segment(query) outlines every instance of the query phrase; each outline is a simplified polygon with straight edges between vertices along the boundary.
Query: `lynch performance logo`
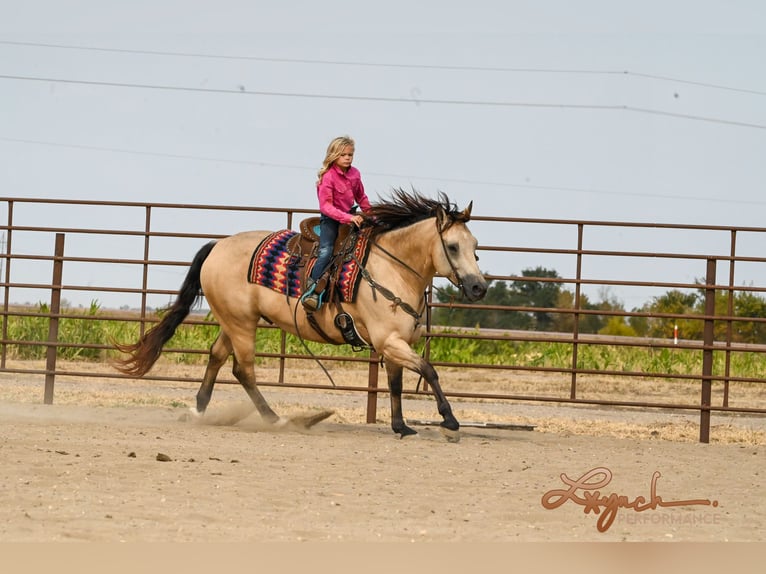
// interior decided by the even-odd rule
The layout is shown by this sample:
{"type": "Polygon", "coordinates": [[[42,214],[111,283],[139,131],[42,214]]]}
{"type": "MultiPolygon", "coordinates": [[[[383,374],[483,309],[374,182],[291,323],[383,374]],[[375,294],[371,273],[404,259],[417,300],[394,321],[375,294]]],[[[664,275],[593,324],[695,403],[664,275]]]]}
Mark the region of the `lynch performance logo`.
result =
{"type": "Polygon", "coordinates": [[[598,515],[597,528],[599,532],[606,532],[614,522],[620,509],[631,510],[638,513],[659,508],[686,506],[718,506],[718,500],[700,499],[667,501],[657,494],[657,483],[662,474],[656,470],[652,475],[649,498],[640,495],[633,498],[616,493],[602,494],[602,489],[609,485],[613,476],[611,471],[604,467],[597,467],[587,472],[577,479],[573,479],[562,473],[560,477],[566,488],[550,490],[543,495],[541,502],[544,508],[551,510],[560,507],[569,501],[583,507],[584,513],[598,515]]]}

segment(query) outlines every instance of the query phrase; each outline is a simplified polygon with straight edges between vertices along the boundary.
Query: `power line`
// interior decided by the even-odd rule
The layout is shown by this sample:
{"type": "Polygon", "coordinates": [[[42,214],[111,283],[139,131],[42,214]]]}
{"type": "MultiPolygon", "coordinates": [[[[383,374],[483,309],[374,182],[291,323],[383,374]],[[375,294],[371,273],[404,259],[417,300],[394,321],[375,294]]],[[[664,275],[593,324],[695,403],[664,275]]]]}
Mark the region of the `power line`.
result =
{"type": "MultiPolygon", "coordinates": [[[[560,191],[578,193],[588,193],[621,197],[632,197],[694,201],[718,202],[729,204],[766,205],[766,201],[740,200],[730,198],[702,197],[693,197],[665,194],[656,194],[641,192],[626,192],[569,186],[551,186],[475,180],[389,173],[382,172],[366,171],[368,175],[373,176],[414,180],[424,180],[473,185],[527,189],[542,191],[560,191]]],[[[317,168],[291,164],[283,164],[250,160],[238,160],[223,158],[215,158],[192,155],[142,151],[120,148],[84,145],[5,137],[0,136],[0,141],[92,151],[119,153],[196,161],[251,165],[262,167],[286,169],[293,169],[313,172],[317,168]]]]}
{"type": "Polygon", "coordinates": [[[704,82],[694,81],[659,75],[636,72],[627,72],[625,73],[637,77],[672,82],[714,89],[729,91],[762,96],[766,96],[766,91],[762,91],[750,89],[733,87],[724,85],[704,82]]]}
{"type": "Polygon", "coordinates": [[[109,87],[191,92],[218,94],[233,94],[257,96],[287,97],[313,99],[323,99],[390,103],[459,105],[503,107],[528,107],[616,110],[626,109],[626,106],[614,105],[521,102],[510,102],[471,100],[455,100],[402,97],[363,96],[255,90],[248,90],[241,86],[237,89],[229,88],[209,88],[152,84],[145,84],[88,80],[81,80],[15,75],[0,75],[0,79],[39,82],[109,87]]]}
{"type": "Polygon", "coordinates": [[[363,96],[270,91],[258,90],[248,90],[241,86],[237,89],[189,87],[167,85],[68,79],[15,75],[0,75],[0,79],[52,83],[135,89],[147,89],[163,91],[191,92],[213,94],[237,94],[241,95],[314,99],[339,100],[365,102],[448,105],[486,107],[524,107],[528,108],[621,111],[643,114],[661,115],[667,117],[757,129],[766,129],[766,125],[711,117],[686,114],[625,105],[613,105],[525,102],[432,99],[404,97],[363,96]]]}
{"type": "Polygon", "coordinates": [[[113,53],[211,59],[304,64],[365,67],[380,68],[423,69],[453,71],[504,72],[535,73],[613,75],[622,75],[628,72],[613,70],[586,70],[543,68],[527,68],[445,65],[402,63],[383,63],[340,60],[328,60],[304,58],[286,58],[212,54],[193,52],[161,51],[155,50],[108,48],[93,46],[84,46],[57,44],[10,41],[0,40],[0,44],[75,50],[113,53]]]}
{"type": "Polygon", "coordinates": [[[270,163],[251,160],[240,160],[225,158],[215,158],[184,154],[176,154],[161,152],[154,152],[111,147],[105,146],[95,146],[16,138],[0,137],[0,141],[36,145],[91,151],[119,153],[173,159],[248,165],[276,168],[295,169],[317,171],[316,167],[309,167],[287,164],[270,163]]]}
{"type": "Polygon", "coordinates": [[[0,44],[33,47],[112,53],[160,56],[245,61],[254,61],[276,63],[302,64],[404,69],[483,72],[559,74],[588,75],[629,76],[666,82],[678,83],[713,89],[723,90],[754,95],[766,96],[766,91],[741,88],[707,82],[695,81],[675,77],[624,70],[562,69],[554,68],[481,66],[367,62],[340,60],[328,60],[304,58],[286,58],[251,56],[211,54],[207,53],[133,49],[109,48],[103,47],[0,40],[0,44]]]}

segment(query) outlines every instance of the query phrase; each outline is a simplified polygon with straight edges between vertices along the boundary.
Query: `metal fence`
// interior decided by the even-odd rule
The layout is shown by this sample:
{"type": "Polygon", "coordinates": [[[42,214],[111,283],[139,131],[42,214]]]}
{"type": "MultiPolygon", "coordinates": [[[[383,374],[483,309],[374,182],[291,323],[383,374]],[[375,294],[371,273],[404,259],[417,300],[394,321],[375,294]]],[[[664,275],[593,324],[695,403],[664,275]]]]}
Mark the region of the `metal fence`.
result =
{"type": "MultiPolygon", "coordinates": [[[[452,339],[513,344],[542,342],[565,350],[567,364],[554,366],[537,363],[516,364],[499,356],[492,364],[432,360],[434,366],[506,372],[510,377],[539,372],[566,378],[566,392],[554,394],[473,389],[447,395],[465,398],[664,409],[699,412],[699,441],[710,442],[711,415],[718,413],[766,415],[762,402],[753,405],[731,400],[741,387],[755,388],[758,396],[766,395],[765,376],[737,374],[735,357],[744,356],[757,363],[764,363],[765,345],[737,343],[735,335],[742,324],[761,326],[766,318],[744,315],[735,308],[736,293],[748,293],[758,297],[766,291],[766,258],[759,256],[766,237],[766,228],[596,221],[552,220],[474,215],[470,227],[480,241],[479,255],[496,268],[514,269],[541,267],[562,270],[557,277],[488,273],[488,278],[498,282],[555,283],[571,286],[570,306],[534,307],[480,304],[481,312],[559,315],[569,317],[570,330],[554,332],[529,330],[445,329],[431,324],[436,309],[470,309],[478,306],[456,303],[439,303],[429,289],[424,353],[429,357],[435,341],[452,339]],[[606,347],[617,347],[665,352],[683,350],[701,354],[700,372],[584,365],[583,352],[606,347]],[[660,338],[607,336],[581,332],[581,321],[591,315],[631,319],[697,320],[703,322],[702,340],[687,340],[676,332],[660,338]],[[704,292],[704,313],[649,313],[636,304],[632,310],[587,308],[587,291],[597,289],[607,296],[616,291],[629,300],[647,299],[669,290],[704,292]],[[664,381],[693,387],[699,401],[670,401],[633,391],[630,398],[591,398],[582,392],[583,380],[601,377],[629,381],[664,381]],[[716,294],[723,295],[724,306],[716,305],[716,294]]],[[[81,343],[58,341],[60,319],[139,321],[142,331],[156,321],[155,309],[173,300],[192,256],[203,242],[241,230],[296,228],[301,219],[317,211],[284,208],[19,198],[0,197],[2,244],[0,258],[3,299],[0,372],[45,375],[44,403],[52,403],[56,376],[120,378],[109,366],[81,371],[62,368],[56,358],[66,346],[108,350],[108,341],[81,343]],[[9,336],[9,320],[26,317],[48,321],[48,336],[44,339],[26,339],[9,336]],[[45,367],[9,366],[9,347],[38,346],[46,349],[45,367]],[[94,316],[75,311],[67,302],[77,297],[109,302],[94,316]]],[[[260,384],[354,391],[367,394],[367,422],[375,421],[378,394],[387,390],[379,384],[379,358],[373,353],[317,358],[365,364],[368,372],[367,387],[344,387],[288,381],[288,360],[314,360],[307,354],[289,354],[282,334],[280,352],[261,355],[279,361],[278,379],[260,384]]],[[[176,349],[172,351],[205,353],[208,349],[176,349]]],[[[204,317],[192,316],[188,321],[209,324],[204,317]]],[[[148,375],[146,379],[190,380],[148,375]]],[[[412,394],[428,393],[428,388],[416,388],[412,394]]]]}

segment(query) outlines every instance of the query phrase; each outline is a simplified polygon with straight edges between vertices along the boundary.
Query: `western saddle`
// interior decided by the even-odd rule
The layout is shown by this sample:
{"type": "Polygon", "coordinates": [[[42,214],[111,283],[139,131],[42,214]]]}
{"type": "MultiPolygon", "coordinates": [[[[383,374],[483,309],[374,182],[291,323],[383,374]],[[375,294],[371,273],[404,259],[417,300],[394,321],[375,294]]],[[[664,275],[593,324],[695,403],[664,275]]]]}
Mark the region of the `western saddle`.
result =
{"type": "MultiPolygon", "coordinates": [[[[343,260],[353,251],[357,238],[357,228],[349,224],[340,224],[338,234],[333,249],[333,255],[330,265],[317,282],[317,292],[324,292],[323,306],[334,304],[337,311],[334,322],[346,342],[356,350],[371,347],[357,332],[353,319],[341,306],[338,294],[335,288],[343,260]]],[[[299,226],[300,232],[294,236],[288,241],[287,250],[298,259],[297,263],[302,293],[306,287],[312,266],[310,262],[314,261],[318,255],[319,241],[320,217],[310,217],[301,221],[299,226]]],[[[307,318],[312,327],[329,343],[333,341],[318,324],[313,312],[307,312],[307,318]]]]}

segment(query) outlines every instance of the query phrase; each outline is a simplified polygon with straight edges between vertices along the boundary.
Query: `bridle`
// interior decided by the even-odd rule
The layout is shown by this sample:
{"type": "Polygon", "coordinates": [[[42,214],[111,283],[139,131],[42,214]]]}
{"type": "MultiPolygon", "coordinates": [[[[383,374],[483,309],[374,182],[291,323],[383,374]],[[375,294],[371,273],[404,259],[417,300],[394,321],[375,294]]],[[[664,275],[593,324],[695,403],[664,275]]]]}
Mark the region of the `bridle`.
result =
{"type": "MultiPolygon", "coordinates": [[[[443,250],[445,256],[450,266],[454,280],[448,277],[447,278],[454,285],[461,289],[463,284],[462,279],[459,274],[456,267],[449,254],[443,234],[455,221],[451,221],[442,228],[439,224],[438,220],[434,220],[443,250]]],[[[414,269],[408,264],[373,240],[372,245],[422,280],[424,279],[420,273],[414,269]]]]}
{"type": "Polygon", "coordinates": [[[459,274],[455,265],[449,255],[448,249],[447,249],[443,233],[452,226],[455,220],[450,220],[442,229],[439,225],[438,218],[436,222],[437,229],[443,250],[445,256],[450,266],[454,280],[448,277],[446,278],[455,286],[462,291],[463,287],[463,281],[459,274]]]}

